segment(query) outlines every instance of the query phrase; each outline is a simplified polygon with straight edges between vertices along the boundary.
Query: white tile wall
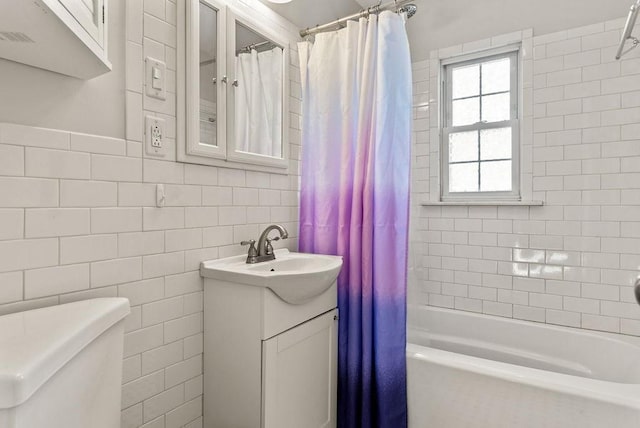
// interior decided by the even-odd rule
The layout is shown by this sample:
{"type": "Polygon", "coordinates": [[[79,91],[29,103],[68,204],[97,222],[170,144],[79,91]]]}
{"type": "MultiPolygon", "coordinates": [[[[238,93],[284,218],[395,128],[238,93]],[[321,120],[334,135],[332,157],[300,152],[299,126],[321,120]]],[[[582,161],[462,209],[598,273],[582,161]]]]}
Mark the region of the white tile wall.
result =
{"type": "Polygon", "coordinates": [[[445,49],[433,53],[431,61],[414,63],[414,148],[410,302],[549,323],[635,335],[640,335],[640,307],[635,302],[632,285],[640,273],[640,143],[638,139],[640,124],[640,51],[633,51],[618,62],[613,59],[624,21],[617,20],[537,37],[525,49],[533,49],[532,72],[529,87],[525,70],[524,96],[532,99],[531,122],[524,126],[523,172],[531,174],[530,179],[523,179],[523,196],[546,203],[542,207],[421,206],[420,202],[439,200],[438,157],[439,145],[437,104],[438,58],[491,45],[488,41],[445,49]]]}
{"type": "MultiPolygon", "coordinates": [[[[203,282],[197,271],[202,260],[244,253],[238,241],[256,237],[261,229],[275,221],[289,229],[290,239],[279,244],[297,248],[299,131],[300,98],[291,97],[291,176],[177,163],[173,154],[168,161],[143,158],[142,117],[147,114],[160,115],[166,122],[170,147],[175,137],[176,4],[174,0],[127,1],[127,115],[126,140],[4,123],[0,123],[0,314],[101,296],[123,296],[129,298],[133,310],[126,323],[122,408],[122,427],[202,427],[203,282]],[[143,97],[142,65],[146,54],[166,61],[170,85],[166,103],[143,97]],[[166,208],[154,207],[157,183],[165,184],[166,208]]],[[[268,21],[291,32],[293,27],[257,1],[243,2],[228,0],[241,7],[252,7],[268,21]]],[[[296,50],[292,51],[291,94],[300,94],[296,50]]]]}

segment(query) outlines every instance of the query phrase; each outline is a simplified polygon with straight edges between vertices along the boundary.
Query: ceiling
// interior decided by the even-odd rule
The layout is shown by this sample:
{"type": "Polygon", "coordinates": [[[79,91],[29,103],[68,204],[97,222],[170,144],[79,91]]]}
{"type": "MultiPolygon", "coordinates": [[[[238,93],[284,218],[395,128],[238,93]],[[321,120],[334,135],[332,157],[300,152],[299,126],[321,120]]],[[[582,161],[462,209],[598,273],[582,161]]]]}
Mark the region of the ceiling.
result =
{"type": "MultiPolygon", "coordinates": [[[[523,29],[534,28],[534,35],[539,35],[613,19],[625,17],[633,0],[415,0],[418,10],[417,14],[409,20],[407,26],[413,61],[423,60],[429,57],[429,52],[437,48],[446,47],[523,29]]],[[[290,3],[277,5],[264,0],[260,0],[302,29],[329,22],[357,12],[365,7],[379,2],[375,0],[294,0],[290,3]]],[[[390,0],[382,0],[386,3],[390,0]]]]}
{"type": "Polygon", "coordinates": [[[272,3],[267,0],[261,0],[261,1],[296,25],[301,29],[323,24],[353,14],[363,9],[355,0],[294,0],[289,3],[283,4],[278,4],[272,3]]]}

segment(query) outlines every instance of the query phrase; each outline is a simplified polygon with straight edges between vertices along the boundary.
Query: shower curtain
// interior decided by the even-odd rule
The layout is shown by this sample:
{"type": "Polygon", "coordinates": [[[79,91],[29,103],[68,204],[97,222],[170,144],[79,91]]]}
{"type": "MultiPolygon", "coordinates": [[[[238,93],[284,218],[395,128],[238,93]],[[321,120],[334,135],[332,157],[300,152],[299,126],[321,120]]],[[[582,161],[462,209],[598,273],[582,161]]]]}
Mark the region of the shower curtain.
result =
{"type": "Polygon", "coordinates": [[[268,51],[258,52],[254,49],[247,53],[241,53],[236,56],[236,67],[237,79],[239,83],[235,91],[235,117],[239,119],[235,121],[235,130],[236,148],[241,151],[281,158],[282,154],[282,133],[283,53],[280,46],[268,51]]]}
{"type": "Polygon", "coordinates": [[[338,426],[342,428],[402,428],[407,426],[406,395],[406,298],[408,211],[410,173],[411,65],[404,17],[389,11],[350,23],[343,30],[318,34],[313,45],[307,42],[299,43],[303,100],[303,113],[300,227],[300,251],[343,255],[344,263],[338,282],[339,325],[338,370],[338,426]]]}

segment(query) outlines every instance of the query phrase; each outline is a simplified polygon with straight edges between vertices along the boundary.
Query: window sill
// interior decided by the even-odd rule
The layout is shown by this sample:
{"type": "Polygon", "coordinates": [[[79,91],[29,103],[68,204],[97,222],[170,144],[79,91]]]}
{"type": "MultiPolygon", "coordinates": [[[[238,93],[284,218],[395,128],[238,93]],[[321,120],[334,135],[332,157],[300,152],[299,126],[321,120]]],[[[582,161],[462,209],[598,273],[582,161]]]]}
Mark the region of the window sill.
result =
{"type": "Polygon", "coordinates": [[[425,201],[420,204],[423,206],[544,206],[544,201],[534,200],[521,201],[515,200],[511,201],[507,200],[468,200],[462,201],[425,201]]]}

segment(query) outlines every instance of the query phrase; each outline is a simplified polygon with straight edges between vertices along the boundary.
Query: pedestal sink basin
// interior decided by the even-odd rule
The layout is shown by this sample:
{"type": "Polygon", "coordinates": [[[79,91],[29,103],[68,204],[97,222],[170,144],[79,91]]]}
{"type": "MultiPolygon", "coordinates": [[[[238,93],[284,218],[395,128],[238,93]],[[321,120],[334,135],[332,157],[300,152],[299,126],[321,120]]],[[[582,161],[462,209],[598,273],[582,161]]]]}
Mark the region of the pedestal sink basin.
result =
{"type": "Polygon", "coordinates": [[[208,261],[201,263],[200,271],[202,277],[261,287],[267,287],[288,304],[301,304],[323,293],[335,282],[342,266],[342,257],[337,256],[295,253],[285,249],[275,250],[276,260],[254,264],[246,264],[246,255],[208,261]]]}

